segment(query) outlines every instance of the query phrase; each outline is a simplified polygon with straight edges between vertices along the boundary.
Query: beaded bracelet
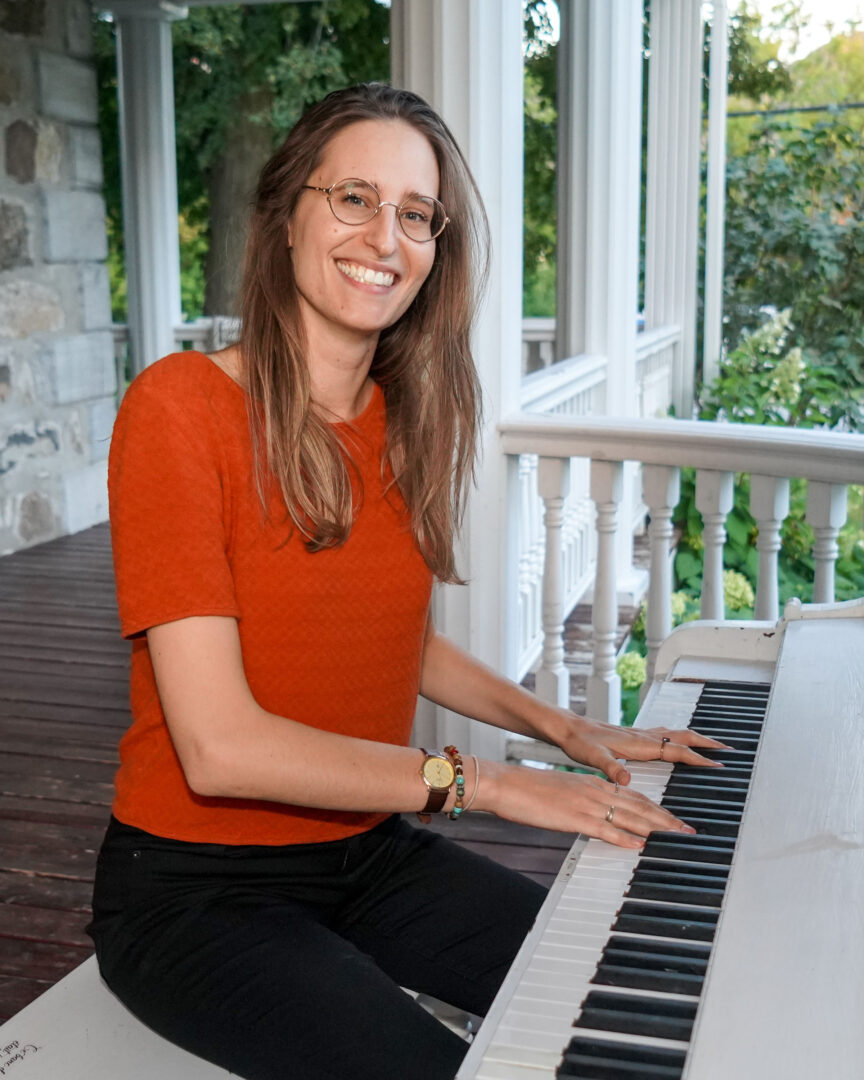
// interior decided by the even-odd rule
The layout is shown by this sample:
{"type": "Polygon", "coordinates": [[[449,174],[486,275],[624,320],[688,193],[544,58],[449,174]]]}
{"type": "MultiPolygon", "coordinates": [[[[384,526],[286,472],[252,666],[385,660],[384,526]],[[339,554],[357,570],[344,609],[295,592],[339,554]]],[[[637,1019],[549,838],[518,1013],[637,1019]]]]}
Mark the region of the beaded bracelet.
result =
{"type": "Polygon", "coordinates": [[[456,820],[463,811],[463,803],[465,792],[465,781],[462,756],[454,745],[444,746],[444,751],[452,760],[456,776],[455,780],[456,792],[456,800],[452,809],[449,814],[450,820],[456,820]]]}

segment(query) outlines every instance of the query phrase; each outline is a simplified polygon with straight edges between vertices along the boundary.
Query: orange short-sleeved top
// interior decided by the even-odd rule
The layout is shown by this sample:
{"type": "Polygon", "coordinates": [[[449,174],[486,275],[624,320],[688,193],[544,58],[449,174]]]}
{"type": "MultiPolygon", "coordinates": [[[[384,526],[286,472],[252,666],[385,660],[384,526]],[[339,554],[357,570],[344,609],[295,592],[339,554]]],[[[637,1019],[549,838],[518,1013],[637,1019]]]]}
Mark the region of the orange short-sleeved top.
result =
{"type": "Polygon", "coordinates": [[[109,490],[111,531],[122,634],[132,639],[131,692],[132,725],[121,741],[113,811],[117,819],[155,834],[188,841],[230,844],[280,844],[331,841],[369,829],[387,815],[310,809],[264,801],[201,797],[187,786],[161,707],[144,631],[151,626],[192,616],[217,615],[237,618],[245,672],[255,699],[264,710],[322,729],[391,744],[407,745],[417,700],[422,649],[432,578],[413,538],[404,502],[381,470],[386,418],[383,394],[377,385],[367,409],[350,425],[339,425],[360,479],[353,478],[359,509],[345,545],[311,554],[286,519],[284,501],[273,483],[269,519],[264,516],[253,478],[253,457],[243,389],[203,354],[188,351],[166,357],[140,373],[126,393],[116,421],[109,460],[109,490]]]}

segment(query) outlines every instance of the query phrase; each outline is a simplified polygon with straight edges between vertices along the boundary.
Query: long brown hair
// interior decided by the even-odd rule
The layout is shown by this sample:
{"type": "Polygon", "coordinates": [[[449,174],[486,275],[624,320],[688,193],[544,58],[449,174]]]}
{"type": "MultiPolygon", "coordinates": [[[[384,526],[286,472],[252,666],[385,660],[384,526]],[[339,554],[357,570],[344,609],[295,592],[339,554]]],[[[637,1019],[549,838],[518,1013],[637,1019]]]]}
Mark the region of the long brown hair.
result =
{"type": "Polygon", "coordinates": [[[441,581],[458,582],[453,553],[454,534],[460,523],[472,477],[480,416],[480,389],[470,350],[470,334],[488,265],[488,227],[476,185],[460,151],[444,122],[420,96],[375,82],[333,92],[306,111],[261,173],[251,218],[243,286],[241,354],[248,390],[258,489],[266,508],[266,478],[271,474],[279,484],[292,521],[311,551],[341,545],[349,535],[354,511],[346,453],[331,425],[312,406],[304,336],[286,228],[302,189],[336,133],[356,122],[372,119],[407,121],[427,138],[435,154],[440,174],[439,196],[451,220],[437,240],[433,267],[408,310],[380,335],[369,374],[384,390],[387,416],[387,459],[410,515],[413,534],[428,565],[441,581]]]}

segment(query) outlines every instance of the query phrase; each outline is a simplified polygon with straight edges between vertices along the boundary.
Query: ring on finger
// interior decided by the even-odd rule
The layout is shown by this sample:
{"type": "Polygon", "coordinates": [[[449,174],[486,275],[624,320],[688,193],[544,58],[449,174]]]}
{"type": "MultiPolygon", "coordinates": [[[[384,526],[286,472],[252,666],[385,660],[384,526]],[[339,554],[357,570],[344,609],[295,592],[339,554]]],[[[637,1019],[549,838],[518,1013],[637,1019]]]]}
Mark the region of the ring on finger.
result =
{"type": "Polygon", "coordinates": [[[617,795],[619,791],[619,782],[616,780],[614,783],[614,791],[615,795],[617,795]]]}
{"type": "Polygon", "coordinates": [[[661,742],[659,754],[659,760],[665,760],[664,755],[665,749],[667,744],[671,741],[669,737],[662,737],[661,742]]]}
{"type": "Polygon", "coordinates": [[[611,804],[610,805],[605,816],[605,822],[612,823],[615,810],[615,806],[611,804]]]}

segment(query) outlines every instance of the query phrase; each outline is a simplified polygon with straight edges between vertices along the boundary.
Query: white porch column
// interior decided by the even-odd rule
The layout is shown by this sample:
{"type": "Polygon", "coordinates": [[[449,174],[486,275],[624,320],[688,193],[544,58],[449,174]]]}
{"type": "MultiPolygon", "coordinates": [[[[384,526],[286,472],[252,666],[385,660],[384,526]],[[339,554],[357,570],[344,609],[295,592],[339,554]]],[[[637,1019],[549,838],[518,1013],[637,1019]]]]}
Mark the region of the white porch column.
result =
{"type": "MultiPolygon", "coordinates": [[[[515,676],[518,659],[518,553],[516,549],[516,516],[519,510],[517,465],[500,454],[495,426],[502,416],[517,409],[521,367],[522,141],[522,5],[520,0],[393,0],[391,11],[393,82],[421,94],[445,119],[466,157],[482,194],[491,226],[493,259],[488,292],[474,340],[474,353],[483,386],[486,423],[477,486],[470,502],[459,558],[460,573],[469,580],[468,586],[439,588],[435,603],[435,620],[440,630],[494,668],[515,676]]],[[[451,740],[462,749],[492,757],[504,756],[504,735],[440,709],[421,709],[414,732],[439,744],[451,740]]]]}
{"type": "Polygon", "coordinates": [[[690,418],[694,393],[696,326],[696,297],[698,266],[701,105],[702,30],[700,0],[652,0],[649,75],[645,291],[646,329],[666,325],[680,325],[682,337],[677,366],[673,374],[673,400],[679,417],[690,418]]]}
{"type": "MultiPolygon", "coordinates": [[[[558,79],[558,214],[556,344],[558,360],[584,353],[606,356],[606,411],[613,416],[637,415],[636,368],[641,162],[642,4],[627,0],[560,0],[561,26],[558,79]]],[[[631,520],[639,504],[632,465],[625,468],[621,526],[615,538],[614,564],[617,590],[622,597],[639,593],[644,574],[633,573],[631,520]]]]}
{"type": "Polygon", "coordinates": [[[722,343],[724,251],[726,143],[728,69],[728,0],[714,0],[711,28],[708,116],[707,176],[704,305],[703,328],[703,380],[707,385],[718,375],[722,343]]]}
{"type": "Polygon", "coordinates": [[[171,21],[186,17],[186,8],[167,2],[149,4],[135,0],[116,0],[109,4],[117,25],[118,75],[125,253],[128,288],[128,318],[133,368],[136,372],[174,349],[174,329],[181,321],[178,218],[171,21]]]}

